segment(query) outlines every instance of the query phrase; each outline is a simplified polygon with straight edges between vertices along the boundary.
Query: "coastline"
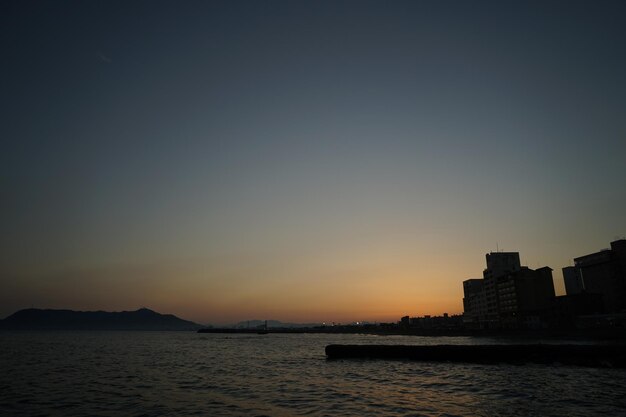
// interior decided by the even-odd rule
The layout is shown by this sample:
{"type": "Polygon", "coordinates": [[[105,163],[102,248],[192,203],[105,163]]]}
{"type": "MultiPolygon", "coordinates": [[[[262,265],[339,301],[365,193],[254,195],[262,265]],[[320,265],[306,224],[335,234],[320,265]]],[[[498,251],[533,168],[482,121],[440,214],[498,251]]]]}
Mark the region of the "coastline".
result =
{"type": "MultiPolygon", "coordinates": [[[[372,326],[327,326],[323,327],[303,328],[267,328],[267,334],[363,334],[385,336],[397,336],[446,337],[467,337],[524,340],[534,340],[541,339],[552,340],[609,341],[626,341],[626,329],[620,328],[596,329],[551,329],[529,330],[472,330],[450,329],[421,329],[379,328],[372,326]]],[[[231,334],[257,334],[259,329],[221,328],[202,328],[196,333],[231,334]]]]}

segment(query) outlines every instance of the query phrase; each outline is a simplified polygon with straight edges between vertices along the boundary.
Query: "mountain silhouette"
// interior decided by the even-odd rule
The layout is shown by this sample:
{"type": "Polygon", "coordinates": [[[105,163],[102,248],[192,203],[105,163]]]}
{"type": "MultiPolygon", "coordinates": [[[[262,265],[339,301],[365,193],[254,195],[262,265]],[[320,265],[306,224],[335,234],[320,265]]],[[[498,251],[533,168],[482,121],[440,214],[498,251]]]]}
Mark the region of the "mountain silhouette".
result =
{"type": "Polygon", "coordinates": [[[0,320],[0,329],[15,330],[196,330],[203,326],[193,322],[181,319],[171,314],[161,314],[146,308],[142,308],[135,311],[109,312],[101,311],[76,311],[70,310],[36,309],[31,308],[18,311],[3,320],[0,320]]]}

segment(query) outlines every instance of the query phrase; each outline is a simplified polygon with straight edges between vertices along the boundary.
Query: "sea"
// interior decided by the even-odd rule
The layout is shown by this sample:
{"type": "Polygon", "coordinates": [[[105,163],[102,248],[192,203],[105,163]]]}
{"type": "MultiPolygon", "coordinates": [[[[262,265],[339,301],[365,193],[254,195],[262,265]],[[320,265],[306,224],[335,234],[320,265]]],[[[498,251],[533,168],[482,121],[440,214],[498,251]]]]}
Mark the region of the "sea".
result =
{"type": "Polygon", "coordinates": [[[626,370],[558,365],[492,365],[416,362],[397,360],[326,360],[324,349],[327,344],[465,344],[510,343],[504,339],[326,334],[200,334],[192,332],[88,332],[8,332],[0,332],[0,416],[385,416],[626,416],[626,370]]]}

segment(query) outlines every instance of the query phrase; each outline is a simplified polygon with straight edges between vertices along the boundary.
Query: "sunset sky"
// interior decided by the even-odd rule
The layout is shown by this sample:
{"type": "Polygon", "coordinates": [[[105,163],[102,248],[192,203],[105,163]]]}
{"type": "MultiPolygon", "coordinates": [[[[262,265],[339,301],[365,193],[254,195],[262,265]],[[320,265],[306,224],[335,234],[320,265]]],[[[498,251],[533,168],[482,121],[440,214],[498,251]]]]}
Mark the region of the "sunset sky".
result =
{"type": "Polygon", "coordinates": [[[0,318],[27,307],[118,311],[146,307],[202,323],[225,324],[254,318],[304,322],[396,321],[403,315],[462,313],[462,280],[482,276],[487,251],[519,251],[523,265],[553,267],[557,293],[564,293],[561,271],[575,257],[598,251],[626,232],[626,1],[590,1],[405,1],[3,1],[0,5],[0,194],[0,318]]]}

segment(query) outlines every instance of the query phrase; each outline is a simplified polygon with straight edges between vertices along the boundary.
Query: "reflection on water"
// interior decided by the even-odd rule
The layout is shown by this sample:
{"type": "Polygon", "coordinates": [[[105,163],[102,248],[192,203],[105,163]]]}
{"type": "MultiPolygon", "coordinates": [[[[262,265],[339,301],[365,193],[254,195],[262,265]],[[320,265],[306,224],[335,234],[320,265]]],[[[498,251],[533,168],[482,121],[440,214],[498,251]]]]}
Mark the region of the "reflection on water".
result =
{"type": "Polygon", "coordinates": [[[324,346],[333,343],[383,343],[420,344],[485,343],[485,339],[453,338],[385,337],[361,335],[229,335],[170,332],[4,332],[0,337],[0,415],[149,415],[202,415],[221,416],[254,415],[443,415],[563,415],[626,415],[626,370],[530,365],[526,366],[428,363],[393,361],[325,360],[324,346]]]}

